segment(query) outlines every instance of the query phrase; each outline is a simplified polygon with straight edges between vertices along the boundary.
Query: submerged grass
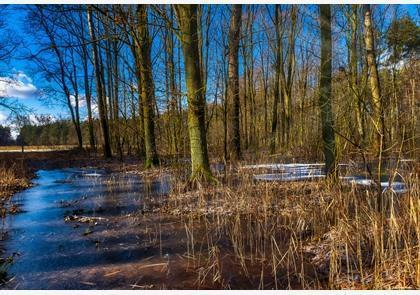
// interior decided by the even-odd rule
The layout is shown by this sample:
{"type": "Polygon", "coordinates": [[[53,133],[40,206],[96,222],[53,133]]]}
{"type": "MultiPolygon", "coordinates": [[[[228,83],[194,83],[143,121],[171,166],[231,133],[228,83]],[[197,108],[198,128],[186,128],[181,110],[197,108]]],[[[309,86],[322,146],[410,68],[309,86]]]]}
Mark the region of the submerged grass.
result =
{"type": "Polygon", "coordinates": [[[197,272],[197,287],[280,289],[288,288],[293,289],[321,288],[342,289],[420,289],[420,202],[418,172],[415,168],[401,174],[408,187],[408,192],[400,196],[388,190],[383,196],[385,206],[382,212],[375,210],[376,191],[344,183],[331,184],[324,181],[288,182],[253,182],[251,174],[242,171],[228,176],[215,187],[205,187],[188,192],[182,184],[174,185],[167,200],[159,210],[162,214],[177,215],[185,225],[186,245],[189,266],[197,272]]]}

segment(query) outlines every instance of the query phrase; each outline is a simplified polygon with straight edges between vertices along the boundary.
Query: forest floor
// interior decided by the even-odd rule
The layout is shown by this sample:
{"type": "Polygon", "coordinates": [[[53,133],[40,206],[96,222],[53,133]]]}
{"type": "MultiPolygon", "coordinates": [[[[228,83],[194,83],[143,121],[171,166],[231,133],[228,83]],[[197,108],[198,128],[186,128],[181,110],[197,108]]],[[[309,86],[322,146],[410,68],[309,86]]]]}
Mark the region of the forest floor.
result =
{"type": "MultiPolygon", "coordinates": [[[[121,263],[103,264],[51,273],[55,277],[47,277],[49,283],[60,277],[69,281],[81,276],[86,280],[68,286],[72,288],[117,288],[128,289],[193,288],[308,289],[312,288],[357,289],[415,289],[420,287],[420,228],[419,223],[420,205],[418,173],[418,162],[408,171],[399,171],[408,187],[408,192],[401,195],[389,193],[382,194],[385,205],[382,213],[374,209],[375,190],[362,188],[343,182],[332,184],[321,179],[295,182],[267,182],[254,180],[254,171],[233,167],[225,174],[215,162],[212,166],[218,183],[191,189],[188,185],[188,163],[179,163],[145,171],[134,157],[129,157],[123,162],[116,160],[106,161],[87,153],[78,153],[73,150],[29,153],[0,153],[2,179],[9,179],[0,188],[4,200],[15,192],[29,186],[36,170],[47,169],[87,167],[101,169],[111,175],[117,173],[138,176],[146,183],[169,181],[170,188],[163,198],[150,195],[142,199],[141,208],[130,214],[118,214],[111,219],[104,208],[94,216],[109,218],[106,226],[99,221],[92,233],[81,218],[87,217],[87,225],[91,221],[89,216],[74,215],[66,217],[79,229],[84,231],[82,236],[98,248],[105,247],[107,242],[134,236],[142,241],[140,261],[132,260],[121,263]]],[[[88,200],[80,200],[76,210],[89,211],[88,200]]],[[[58,283],[47,286],[59,288],[64,287],[58,283]]],[[[113,179],[105,181],[111,186],[113,179]]]]}

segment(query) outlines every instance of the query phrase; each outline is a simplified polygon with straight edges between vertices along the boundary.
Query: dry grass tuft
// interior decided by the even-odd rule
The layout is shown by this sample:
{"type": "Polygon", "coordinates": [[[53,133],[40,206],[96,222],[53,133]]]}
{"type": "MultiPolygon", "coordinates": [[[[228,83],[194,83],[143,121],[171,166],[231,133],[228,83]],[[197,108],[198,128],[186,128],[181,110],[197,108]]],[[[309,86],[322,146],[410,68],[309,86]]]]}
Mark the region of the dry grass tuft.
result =
{"type": "Polygon", "coordinates": [[[24,167],[16,163],[10,166],[2,165],[0,167],[0,198],[3,199],[10,197],[14,193],[22,189],[29,187],[30,183],[30,178],[29,174],[24,167]]]}

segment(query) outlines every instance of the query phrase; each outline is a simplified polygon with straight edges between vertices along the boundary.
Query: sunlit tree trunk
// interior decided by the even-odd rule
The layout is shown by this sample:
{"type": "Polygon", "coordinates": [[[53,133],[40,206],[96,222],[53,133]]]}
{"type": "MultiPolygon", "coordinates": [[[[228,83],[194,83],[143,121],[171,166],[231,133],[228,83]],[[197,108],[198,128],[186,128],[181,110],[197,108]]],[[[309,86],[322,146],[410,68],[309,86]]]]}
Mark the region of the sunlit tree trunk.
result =
{"type": "Polygon", "coordinates": [[[229,42],[228,65],[228,75],[227,94],[230,107],[230,127],[229,155],[232,160],[237,160],[241,158],[240,131],[240,107],[239,84],[239,75],[238,70],[239,66],[238,62],[239,48],[239,44],[242,10],[242,5],[233,5],[229,31],[229,42]]]}
{"type": "Polygon", "coordinates": [[[358,4],[352,4],[351,8],[350,21],[350,28],[351,32],[350,41],[350,88],[351,94],[353,98],[358,133],[360,140],[360,146],[364,146],[365,136],[364,120],[362,115],[363,107],[360,89],[359,89],[358,58],[357,42],[358,40],[357,36],[358,28],[358,4]]]}
{"type": "Polygon", "coordinates": [[[419,129],[418,122],[418,114],[416,111],[417,108],[416,105],[418,106],[419,88],[416,87],[416,80],[417,79],[413,78],[409,81],[411,88],[410,102],[411,110],[411,136],[412,148],[413,154],[415,154],[417,149],[416,147],[416,143],[418,143],[418,127],[419,129]]]}
{"type": "Polygon", "coordinates": [[[275,153],[276,145],[276,139],[278,120],[278,106],[280,99],[281,92],[280,91],[280,75],[281,69],[283,66],[282,58],[283,60],[282,51],[282,38],[281,9],[280,5],[276,5],[275,10],[275,16],[274,23],[276,35],[276,47],[275,68],[274,91],[274,97],[272,117],[271,133],[270,144],[270,152],[271,154],[275,153]]]}
{"type": "Polygon", "coordinates": [[[117,153],[120,160],[123,158],[123,153],[121,145],[121,133],[119,117],[119,86],[118,47],[116,36],[117,32],[113,22],[109,21],[113,17],[111,9],[106,8],[106,14],[103,21],[105,34],[108,38],[105,43],[106,68],[107,70],[107,79],[109,114],[109,124],[112,141],[111,143],[113,150],[117,153]]]}
{"type": "Polygon", "coordinates": [[[261,55],[260,53],[261,63],[261,82],[262,86],[264,102],[264,115],[263,119],[264,123],[264,138],[263,142],[265,145],[268,138],[268,78],[269,70],[265,68],[267,67],[268,61],[266,62],[264,57],[263,50],[263,42],[260,42],[260,49],[261,55]]]}
{"type": "Polygon", "coordinates": [[[287,59],[287,76],[284,74],[282,74],[282,82],[281,84],[284,100],[284,137],[283,143],[285,147],[288,147],[290,142],[290,133],[292,117],[292,90],[294,79],[295,55],[296,29],[297,31],[297,5],[291,5],[290,16],[291,22],[289,35],[288,40],[289,45],[287,59]]]}
{"type": "Polygon", "coordinates": [[[246,37],[247,36],[246,42],[248,48],[245,58],[249,61],[245,79],[247,79],[248,83],[248,88],[247,86],[248,93],[247,97],[249,98],[250,119],[249,136],[249,143],[251,148],[255,148],[257,140],[256,123],[256,107],[255,98],[254,75],[254,46],[253,33],[254,13],[252,5],[247,5],[247,19],[248,17],[246,37]]]}
{"type": "MultiPolygon", "coordinates": [[[[287,60],[287,71],[286,73],[282,64],[280,67],[280,88],[282,97],[282,113],[281,120],[282,126],[281,130],[282,134],[282,143],[284,147],[288,147],[290,139],[291,118],[292,114],[292,91],[295,62],[295,43],[296,39],[297,19],[297,5],[292,5],[290,9],[290,21],[291,21],[288,39],[287,60]]],[[[280,46],[281,51],[283,46],[280,46]]],[[[283,55],[281,52],[281,59],[283,55]]]]}
{"type": "Polygon", "coordinates": [[[152,74],[151,51],[151,40],[149,34],[148,25],[147,10],[145,5],[137,5],[138,27],[140,47],[139,49],[140,55],[139,66],[140,64],[141,85],[142,89],[141,94],[143,106],[144,126],[144,133],[146,153],[146,160],[145,164],[147,168],[158,164],[159,163],[155,140],[154,109],[155,100],[153,76],[152,74]]]}
{"type": "Polygon", "coordinates": [[[198,179],[203,178],[207,180],[212,177],[208,158],[207,143],[205,128],[205,99],[203,95],[203,90],[202,73],[200,68],[197,26],[197,5],[176,5],[175,10],[177,15],[183,51],[185,68],[185,73],[188,97],[188,125],[190,141],[192,168],[191,179],[198,179]]]}
{"type": "Polygon", "coordinates": [[[373,111],[373,121],[375,132],[376,130],[375,150],[377,154],[381,153],[384,149],[384,138],[385,132],[383,107],[382,103],[381,90],[379,78],[378,70],[376,62],[376,54],[374,40],[374,35],[372,23],[372,17],[369,3],[364,6],[364,21],[365,37],[364,35],[365,42],[366,56],[369,75],[370,88],[372,97],[373,111]]]}
{"type": "Polygon", "coordinates": [[[322,133],[324,148],[325,164],[326,174],[330,176],[334,175],[336,170],[336,151],[335,138],[333,126],[333,116],[331,102],[332,90],[331,86],[332,68],[332,52],[331,29],[331,9],[330,5],[320,5],[320,17],[321,39],[321,69],[319,102],[321,111],[321,115],[322,133]]]}
{"type": "Polygon", "coordinates": [[[243,47],[243,97],[243,108],[242,108],[240,117],[242,118],[243,132],[243,150],[247,150],[249,146],[249,138],[248,119],[248,98],[249,100],[248,91],[247,76],[248,68],[247,64],[246,51],[244,45],[243,47]]]}

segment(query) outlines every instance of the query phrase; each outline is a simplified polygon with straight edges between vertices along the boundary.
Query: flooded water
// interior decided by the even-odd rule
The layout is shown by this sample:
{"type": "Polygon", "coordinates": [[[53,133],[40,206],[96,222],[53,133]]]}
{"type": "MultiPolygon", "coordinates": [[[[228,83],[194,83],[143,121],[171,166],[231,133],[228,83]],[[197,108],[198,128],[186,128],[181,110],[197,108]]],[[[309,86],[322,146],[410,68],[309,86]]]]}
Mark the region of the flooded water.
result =
{"type": "MultiPolygon", "coordinates": [[[[4,240],[0,242],[0,248],[4,250],[3,257],[13,257],[13,262],[7,269],[9,281],[3,288],[8,289],[190,289],[196,288],[198,267],[191,267],[187,253],[189,241],[185,231],[185,220],[179,217],[166,215],[154,210],[165,205],[171,182],[170,175],[162,176],[156,181],[149,181],[134,174],[108,173],[102,170],[76,169],[38,170],[34,186],[15,195],[13,200],[25,212],[15,215],[9,215],[3,220],[2,233],[4,240]]],[[[324,177],[322,164],[265,164],[264,167],[247,167],[256,173],[253,178],[262,181],[296,181],[324,177]],[[259,168],[267,169],[268,174],[256,174],[259,168]]],[[[236,262],[224,258],[224,277],[231,288],[253,287],[255,282],[244,280],[242,273],[233,271],[236,262]]],[[[342,178],[356,185],[371,186],[373,181],[363,177],[350,175],[342,178]]],[[[406,192],[405,184],[397,180],[390,185],[385,179],[382,184],[384,190],[391,189],[397,192],[406,192]]],[[[200,288],[220,288],[213,281],[200,288]]]]}
{"type": "MultiPolygon", "coordinates": [[[[325,178],[325,174],[324,169],[325,165],[320,163],[304,163],[282,164],[271,163],[269,164],[247,165],[241,168],[253,171],[267,170],[273,173],[258,173],[254,174],[253,179],[259,181],[279,181],[283,182],[312,180],[325,178]]],[[[362,175],[347,175],[346,170],[352,165],[346,164],[339,164],[338,170],[347,176],[340,176],[341,180],[345,181],[357,186],[369,188],[375,185],[374,181],[362,175]]],[[[381,187],[383,192],[387,191],[391,191],[398,194],[406,193],[407,189],[405,184],[399,176],[392,180],[388,175],[383,175],[381,178],[381,187]]],[[[405,164],[406,161],[402,162],[405,164]]]]}
{"type": "MultiPolygon", "coordinates": [[[[166,272],[161,271],[163,266],[168,267],[169,257],[174,251],[182,253],[184,249],[177,249],[162,241],[169,240],[168,236],[158,230],[162,226],[168,228],[176,226],[173,221],[165,220],[159,216],[157,220],[142,216],[142,212],[149,210],[150,203],[163,197],[170,187],[168,181],[144,182],[136,175],[108,174],[100,170],[65,169],[61,170],[39,171],[35,186],[16,195],[13,202],[21,204],[24,214],[10,215],[3,221],[2,233],[7,233],[7,239],[0,244],[6,251],[5,256],[14,256],[14,262],[8,267],[8,274],[12,279],[4,288],[33,289],[130,288],[131,285],[140,288],[151,288],[157,286],[140,286],[141,281],[166,283],[168,279],[166,272]],[[155,268],[160,276],[151,277],[146,274],[155,268]],[[152,202],[144,202],[150,198],[152,202]]],[[[175,231],[172,238],[177,236],[175,231]]]]}

